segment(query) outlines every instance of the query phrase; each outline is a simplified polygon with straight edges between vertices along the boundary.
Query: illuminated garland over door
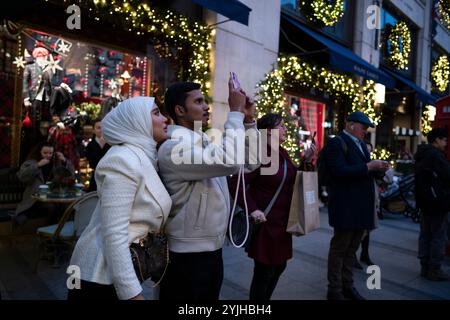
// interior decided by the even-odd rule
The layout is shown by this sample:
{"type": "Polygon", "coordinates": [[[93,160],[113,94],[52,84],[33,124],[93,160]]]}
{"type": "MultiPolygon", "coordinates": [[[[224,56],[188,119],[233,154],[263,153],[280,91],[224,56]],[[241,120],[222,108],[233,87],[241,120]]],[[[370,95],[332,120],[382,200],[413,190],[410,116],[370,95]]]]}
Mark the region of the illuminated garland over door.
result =
{"type": "Polygon", "coordinates": [[[299,158],[299,129],[296,124],[299,120],[289,112],[292,111],[286,107],[285,94],[285,88],[311,89],[315,89],[321,94],[327,94],[337,102],[345,103],[350,102],[352,106],[352,111],[359,110],[367,114],[375,124],[379,124],[382,114],[374,109],[375,99],[375,95],[374,82],[370,80],[364,81],[361,86],[353,77],[331,71],[323,67],[316,66],[304,61],[299,58],[294,56],[282,57],[278,59],[278,68],[267,74],[264,79],[257,86],[259,99],[257,100],[258,112],[258,118],[269,112],[278,113],[282,115],[287,129],[287,136],[286,141],[283,146],[287,149],[292,159],[298,164],[299,158]]]}

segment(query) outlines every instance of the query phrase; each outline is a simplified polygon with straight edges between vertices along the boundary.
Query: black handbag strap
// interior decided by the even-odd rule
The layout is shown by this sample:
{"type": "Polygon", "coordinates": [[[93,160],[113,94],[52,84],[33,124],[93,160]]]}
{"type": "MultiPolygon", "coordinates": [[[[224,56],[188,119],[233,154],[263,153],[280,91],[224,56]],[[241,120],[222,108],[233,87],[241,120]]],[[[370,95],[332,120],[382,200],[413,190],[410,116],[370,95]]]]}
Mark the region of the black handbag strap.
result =
{"type": "Polygon", "coordinates": [[[277,190],[275,194],[271,200],[269,204],[264,211],[264,214],[266,217],[271,210],[281,191],[283,186],[286,179],[287,173],[287,163],[286,159],[284,159],[283,172],[283,176],[282,181],[277,190]]]}

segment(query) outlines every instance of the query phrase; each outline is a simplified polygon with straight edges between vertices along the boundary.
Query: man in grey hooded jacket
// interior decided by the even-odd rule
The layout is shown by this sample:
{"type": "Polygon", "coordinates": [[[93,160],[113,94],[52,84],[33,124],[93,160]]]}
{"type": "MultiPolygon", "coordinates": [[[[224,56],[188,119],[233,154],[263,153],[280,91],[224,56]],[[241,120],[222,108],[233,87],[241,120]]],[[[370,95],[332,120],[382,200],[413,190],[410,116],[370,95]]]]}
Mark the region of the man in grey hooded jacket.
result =
{"type": "MultiPolygon", "coordinates": [[[[218,300],[223,278],[223,270],[222,249],[225,239],[230,211],[230,198],[226,177],[239,171],[241,165],[237,160],[240,152],[230,153],[235,144],[246,145],[246,157],[248,153],[248,139],[242,133],[249,130],[259,143],[254,117],[255,105],[240,88],[234,88],[230,79],[229,86],[229,101],[230,111],[224,127],[226,132],[222,137],[222,144],[213,143],[200,128],[195,128],[195,124],[208,125],[209,108],[198,84],[189,82],[176,83],[169,87],[165,95],[165,106],[176,125],[170,126],[168,130],[169,139],[161,145],[158,154],[160,174],[164,183],[172,198],[173,204],[166,226],[169,241],[170,255],[170,263],[160,287],[160,300],[218,300]],[[184,161],[178,161],[180,152],[184,153],[184,161]]],[[[249,165],[246,160],[246,169],[253,170],[259,167],[257,161],[249,165]]]]}

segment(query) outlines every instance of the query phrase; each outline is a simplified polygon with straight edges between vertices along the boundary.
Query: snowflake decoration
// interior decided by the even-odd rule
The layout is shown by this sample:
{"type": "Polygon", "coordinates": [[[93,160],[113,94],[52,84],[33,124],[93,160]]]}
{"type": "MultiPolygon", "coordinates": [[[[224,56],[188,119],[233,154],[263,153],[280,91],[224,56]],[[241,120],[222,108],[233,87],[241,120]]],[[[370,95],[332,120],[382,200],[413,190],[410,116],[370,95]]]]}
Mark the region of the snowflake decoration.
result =
{"type": "Polygon", "coordinates": [[[23,68],[25,68],[26,60],[21,56],[19,57],[15,57],[13,64],[15,64],[18,69],[23,68]]]}
{"type": "Polygon", "coordinates": [[[46,71],[49,67],[51,69],[53,74],[55,74],[57,69],[62,71],[63,69],[59,64],[60,60],[54,60],[52,55],[50,53],[49,58],[49,60],[47,65],[46,65],[45,69],[46,71]]]}
{"type": "Polygon", "coordinates": [[[109,82],[108,87],[109,88],[112,90],[116,89],[118,85],[118,83],[115,79],[111,79],[109,82]]]}
{"type": "Polygon", "coordinates": [[[57,51],[62,54],[66,54],[66,53],[70,52],[70,47],[71,49],[72,44],[68,42],[63,41],[65,40],[59,39],[62,41],[58,41],[57,46],[58,46],[57,51]]]}

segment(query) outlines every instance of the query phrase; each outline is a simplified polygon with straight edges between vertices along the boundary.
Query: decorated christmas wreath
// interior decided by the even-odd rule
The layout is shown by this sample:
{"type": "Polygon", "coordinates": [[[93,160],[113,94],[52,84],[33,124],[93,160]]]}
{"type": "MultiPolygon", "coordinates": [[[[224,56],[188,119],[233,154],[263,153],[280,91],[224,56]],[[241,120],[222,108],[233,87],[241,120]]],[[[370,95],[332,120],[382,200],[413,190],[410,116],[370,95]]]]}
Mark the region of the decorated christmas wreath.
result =
{"type": "Polygon", "coordinates": [[[387,34],[388,58],[389,62],[395,67],[399,69],[407,69],[411,48],[411,34],[409,29],[405,22],[400,21],[387,30],[387,34]]]}
{"type": "Polygon", "coordinates": [[[449,28],[450,28],[450,1],[446,0],[439,0],[438,3],[439,8],[440,16],[441,21],[449,28]]]}
{"type": "Polygon", "coordinates": [[[333,26],[341,19],[344,14],[344,4],[345,0],[315,0],[315,1],[297,0],[298,7],[305,17],[312,22],[323,25],[328,26],[333,26]]]}
{"type": "Polygon", "coordinates": [[[450,65],[448,57],[446,55],[442,55],[435,61],[433,67],[432,66],[431,76],[433,83],[433,84],[439,91],[444,92],[447,88],[449,84],[450,69],[450,65]]]}

